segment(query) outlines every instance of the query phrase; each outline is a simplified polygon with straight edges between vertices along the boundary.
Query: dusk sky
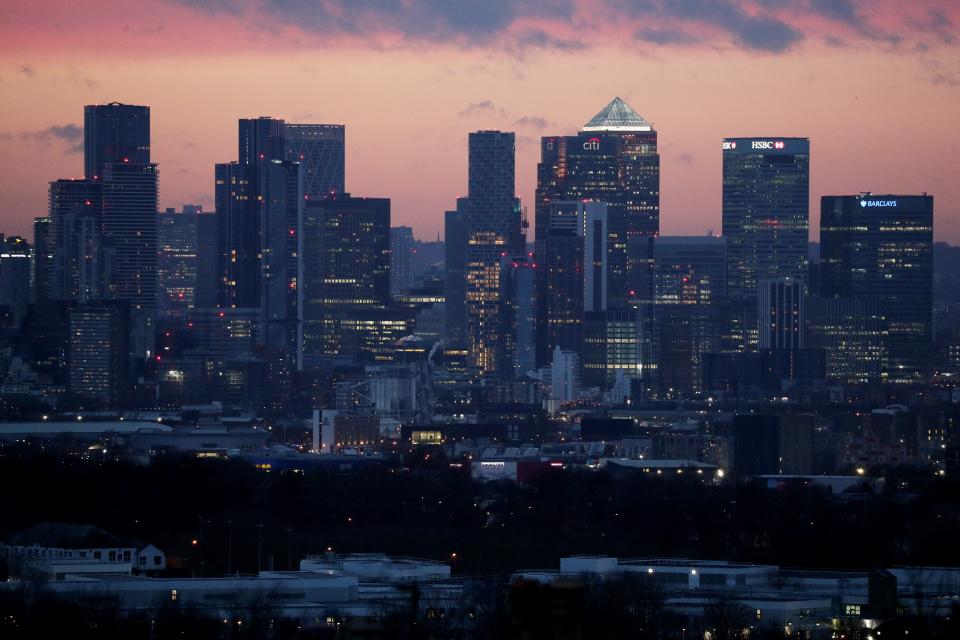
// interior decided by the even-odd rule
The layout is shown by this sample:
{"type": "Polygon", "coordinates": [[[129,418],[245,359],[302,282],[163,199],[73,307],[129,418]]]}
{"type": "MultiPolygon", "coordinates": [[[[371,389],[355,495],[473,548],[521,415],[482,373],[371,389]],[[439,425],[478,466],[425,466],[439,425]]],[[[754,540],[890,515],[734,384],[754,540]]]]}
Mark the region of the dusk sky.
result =
{"type": "Polygon", "coordinates": [[[237,118],[268,115],[296,122],[346,124],[348,190],[357,195],[393,198],[393,225],[412,225],[418,238],[436,239],[444,212],[466,191],[467,133],[492,128],[517,131],[517,192],[532,215],[539,136],[571,134],[618,94],[658,129],[662,159],[661,233],[699,235],[720,228],[721,139],[725,136],[805,136],[811,139],[811,235],[816,240],[819,196],[862,191],[934,194],[936,239],[960,244],[960,3],[955,0],[854,2],[847,0],[297,0],[207,1],[33,0],[0,6],[0,232],[29,235],[32,217],[46,214],[47,182],[82,175],[82,106],[113,101],[152,106],[152,157],[160,166],[160,207],[199,203],[212,210],[214,163],[236,160],[237,118]]]}

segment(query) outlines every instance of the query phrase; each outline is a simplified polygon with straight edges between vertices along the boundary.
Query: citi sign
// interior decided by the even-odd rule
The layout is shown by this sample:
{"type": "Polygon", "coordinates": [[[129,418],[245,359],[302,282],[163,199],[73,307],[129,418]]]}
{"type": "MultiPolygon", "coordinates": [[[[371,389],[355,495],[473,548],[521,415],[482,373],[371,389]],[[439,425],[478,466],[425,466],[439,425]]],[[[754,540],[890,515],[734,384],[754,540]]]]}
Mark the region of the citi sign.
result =
{"type": "Polygon", "coordinates": [[[600,149],[600,139],[596,137],[593,137],[584,142],[582,146],[584,150],[597,151],[600,149]]]}
{"type": "Polygon", "coordinates": [[[897,207],[897,200],[861,200],[859,205],[863,208],[874,207],[897,207]]]}
{"type": "Polygon", "coordinates": [[[782,141],[752,141],[751,148],[755,150],[765,150],[774,149],[779,150],[785,148],[785,143],[782,141]]]}

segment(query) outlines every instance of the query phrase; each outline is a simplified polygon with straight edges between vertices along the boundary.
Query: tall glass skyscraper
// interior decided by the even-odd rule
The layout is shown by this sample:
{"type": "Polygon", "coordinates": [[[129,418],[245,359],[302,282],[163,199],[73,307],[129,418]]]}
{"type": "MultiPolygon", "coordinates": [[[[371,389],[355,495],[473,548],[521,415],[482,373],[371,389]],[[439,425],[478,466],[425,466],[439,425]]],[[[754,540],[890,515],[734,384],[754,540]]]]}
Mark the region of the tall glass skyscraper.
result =
{"type": "Polygon", "coordinates": [[[722,230],[727,243],[727,295],[743,313],[738,331],[743,337],[743,349],[752,350],[757,347],[757,288],[759,280],[789,278],[806,282],[808,271],[809,194],[809,140],[805,138],[765,138],[727,138],[723,140],[722,230]]]}
{"type": "Polygon", "coordinates": [[[467,318],[467,339],[473,364],[479,372],[484,374],[499,373],[509,375],[513,369],[511,362],[497,362],[497,344],[503,337],[499,335],[504,325],[501,316],[501,257],[524,253],[524,237],[522,233],[520,207],[515,195],[515,136],[513,132],[491,131],[480,131],[469,134],[468,196],[466,221],[467,231],[467,261],[465,270],[467,318]]]}
{"type": "Polygon", "coordinates": [[[576,136],[554,136],[542,138],[536,198],[535,227],[538,253],[543,251],[542,241],[548,235],[550,203],[564,200],[590,200],[607,203],[608,208],[608,304],[610,308],[625,308],[629,297],[630,283],[628,247],[636,239],[657,235],[659,231],[659,192],[660,160],[657,148],[657,133],[649,123],[621,99],[617,97],[585,124],[576,136]]]}
{"type": "Polygon", "coordinates": [[[733,299],[754,299],[758,280],[788,277],[806,280],[809,222],[809,140],[805,138],[728,138],[723,141],[722,229],[727,243],[728,296],[733,299]]]}
{"type": "Polygon", "coordinates": [[[348,194],[333,194],[323,199],[306,201],[303,209],[300,305],[302,317],[301,366],[311,367],[321,360],[340,357],[358,357],[357,348],[346,335],[365,331],[364,326],[377,330],[388,322],[381,313],[390,305],[390,199],[352,197],[348,194]]]}
{"type": "Polygon", "coordinates": [[[884,195],[862,194],[846,196],[824,196],[821,201],[821,295],[826,298],[860,299],[877,301],[885,317],[888,365],[887,382],[904,383],[921,381],[929,372],[933,317],[933,197],[928,195],[884,195]]]}

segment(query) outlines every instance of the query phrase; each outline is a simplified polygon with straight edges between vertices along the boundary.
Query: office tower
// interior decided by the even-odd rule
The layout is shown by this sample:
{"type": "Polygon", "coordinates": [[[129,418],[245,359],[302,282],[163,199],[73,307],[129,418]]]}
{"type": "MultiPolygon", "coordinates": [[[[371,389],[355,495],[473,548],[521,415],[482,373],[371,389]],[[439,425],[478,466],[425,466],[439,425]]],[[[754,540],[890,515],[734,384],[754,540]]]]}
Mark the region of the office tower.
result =
{"type": "Polygon", "coordinates": [[[411,287],[411,259],[414,243],[412,227],[403,226],[390,228],[391,248],[390,292],[392,296],[408,293],[411,287]]]}
{"type": "Polygon", "coordinates": [[[806,282],[809,208],[809,140],[805,138],[725,138],[723,144],[722,229],[727,242],[727,294],[735,304],[734,308],[744,349],[755,350],[758,341],[756,304],[757,284],[761,279],[792,278],[806,282]]]}
{"type": "Polygon", "coordinates": [[[729,308],[724,302],[726,298],[726,242],[724,238],[704,237],[660,236],[653,241],[653,254],[654,340],[656,384],[660,396],[670,398],[695,396],[704,390],[703,354],[721,350],[725,316],[729,314],[729,308]]]}
{"type": "Polygon", "coordinates": [[[214,307],[218,305],[219,273],[220,259],[218,245],[218,216],[214,213],[197,212],[196,221],[196,251],[197,255],[196,264],[195,307],[204,308],[214,307]]]}
{"type": "Polygon", "coordinates": [[[69,300],[84,302],[103,298],[105,294],[105,269],[102,252],[102,235],[103,185],[101,181],[79,180],[57,180],[49,184],[49,197],[50,243],[53,248],[53,266],[50,276],[50,296],[56,300],[69,300]]]}
{"type": "MultiPolygon", "coordinates": [[[[549,230],[550,204],[559,201],[592,200],[608,204],[608,248],[609,264],[607,305],[611,308],[627,307],[631,279],[628,269],[629,244],[641,238],[655,236],[659,231],[659,155],[657,151],[657,134],[650,124],[619,98],[615,98],[574,136],[555,136],[542,138],[536,197],[535,227],[538,255],[546,249],[543,245],[549,230]]],[[[541,279],[541,292],[546,283],[541,279]]]]}
{"type": "Polygon", "coordinates": [[[0,309],[4,309],[9,320],[9,326],[19,327],[24,318],[31,295],[30,277],[31,267],[31,248],[29,244],[24,238],[17,236],[6,238],[0,233],[0,309]]]}
{"type": "Polygon", "coordinates": [[[501,258],[502,289],[500,297],[505,308],[502,313],[503,326],[500,331],[504,339],[500,344],[506,352],[498,357],[501,361],[512,363],[512,371],[504,372],[504,376],[521,377],[536,369],[535,351],[536,347],[535,276],[537,265],[530,255],[513,256],[505,256],[501,258]]]}
{"type": "Polygon", "coordinates": [[[717,237],[659,236],[654,241],[654,298],[657,304],[707,304],[726,299],[726,238],[717,237]]]}
{"type": "Polygon", "coordinates": [[[285,124],[283,120],[266,117],[238,119],[238,163],[242,165],[255,165],[261,160],[281,160],[286,158],[285,129],[285,124]]]}
{"type": "Polygon", "coordinates": [[[259,278],[260,268],[259,261],[261,245],[259,207],[255,206],[257,194],[256,179],[249,167],[236,162],[217,164],[215,168],[215,202],[218,232],[218,305],[231,308],[247,308],[256,307],[260,304],[259,278]]]}
{"type": "Polygon", "coordinates": [[[758,280],[789,277],[805,281],[807,274],[808,222],[809,216],[809,140],[805,138],[726,138],[723,142],[723,174],[722,217],[723,235],[727,240],[728,279],[728,294],[732,299],[745,300],[755,297],[758,280]]]}
{"type": "Polygon", "coordinates": [[[35,217],[33,226],[34,236],[32,275],[32,302],[38,302],[50,298],[54,265],[54,249],[50,217],[35,217]]]}
{"type": "Polygon", "coordinates": [[[879,298],[852,298],[811,296],[805,302],[805,343],[808,348],[824,350],[825,356],[825,374],[828,381],[838,384],[879,384],[886,380],[889,366],[887,351],[887,323],[879,298]]]}
{"type": "Polygon", "coordinates": [[[650,362],[649,346],[650,338],[646,336],[644,314],[648,309],[632,309],[589,311],[585,313],[583,324],[582,364],[583,368],[582,378],[584,386],[597,387],[603,390],[610,389],[621,379],[629,380],[642,378],[644,374],[644,364],[650,362]]]}
{"type": "Polygon", "coordinates": [[[466,282],[467,336],[473,365],[482,375],[512,370],[512,364],[496,361],[497,345],[503,338],[500,334],[503,324],[499,314],[502,307],[500,298],[501,288],[500,258],[505,255],[524,253],[525,248],[521,225],[521,216],[515,193],[515,136],[512,132],[480,131],[469,134],[468,200],[466,217],[468,240],[465,274],[466,282]]]}
{"type": "Polygon", "coordinates": [[[301,296],[302,332],[300,366],[312,367],[324,358],[344,357],[351,358],[363,354],[351,353],[348,346],[358,343],[345,341],[340,326],[346,322],[355,327],[364,320],[355,313],[374,313],[389,306],[390,230],[390,199],[353,197],[345,193],[336,193],[319,200],[305,201],[301,241],[301,296]]]}
{"type": "Polygon", "coordinates": [[[69,309],[69,361],[68,393],[74,404],[84,407],[114,407],[121,398],[127,381],[129,353],[129,307],[127,302],[106,301],[78,305],[69,309]]]}
{"type": "Polygon", "coordinates": [[[584,238],[579,235],[576,228],[566,228],[562,226],[549,229],[545,242],[540,244],[544,249],[540,265],[545,274],[541,274],[544,292],[538,312],[538,362],[543,362],[555,353],[556,349],[579,354],[582,348],[582,334],[585,296],[584,291],[584,238]]]}
{"type": "Polygon", "coordinates": [[[606,242],[608,235],[608,207],[605,203],[585,201],[577,202],[565,202],[561,201],[550,204],[550,231],[564,234],[568,232],[582,239],[583,309],[588,312],[601,311],[607,308],[608,292],[608,258],[606,242]]]}
{"type": "Polygon", "coordinates": [[[103,211],[102,215],[103,249],[107,253],[108,271],[108,298],[130,301],[132,309],[153,309],[156,304],[157,234],[156,225],[158,197],[157,182],[157,168],[155,164],[112,163],[105,166],[103,181],[103,211]]]}
{"type": "Polygon", "coordinates": [[[157,225],[158,231],[158,257],[157,270],[159,302],[158,311],[171,317],[184,317],[185,312],[194,306],[197,277],[197,219],[202,213],[202,207],[198,205],[184,205],[182,211],[178,212],[171,207],[158,215],[157,225]]]}
{"type": "Polygon", "coordinates": [[[85,105],[84,110],[84,166],[85,178],[93,180],[102,179],[108,165],[114,163],[150,164],[150,108],[146,106],[129,105],[113,102],[103,105],[85,105]]]}
{"type": "MultiPolygon", "coordinates": [[[[94,219],[96,204],[92,205],[85,220],[77,220],[73,228],[55,223],[55,235],[70,231],[74,238],[63,238],[72,248],[64,259],[68,261],[78,245],[97,254],[85,259],[96,267],[98,284],[87,293],[70,295],[72,299],[102,299],[126,301],[130,303],[130,346],[135,357],[147,357],[152,351],[153,323],[157,300],[157,230],[158,176],[157,165],[150,162],[150,107],[110,103],[85,106],[85,128],[84,135],[86,180],[99,184],[101,190],[99,220],[94,219]]],[[[54,240],[59,251],[61,244],[54,240]]]]}
{"type": "Polygon", "coordinates": [[[705,391],[705,376],[704,367],[707,354],[723,351],[723,333],[729,309],[727,303],[719,302],[682,304],[664,302],[655,306],[655,361],[656,385],[659,395],[666,398],[693,397],[705,391]]]}
{"type": "Polygon", "coordinates": [[[257,305],[262,311],[263,333],[263,344],[295,353],[298,333],[299,238],[304,205],[301,166],[298,162],[270,160],[259,163],[260,196],[258,200],[260,210],[261,238],[260,263],[260,299],[257,305]]]}
{"type": "Polygon", "coordinates": [[[130,302],[129,328],[131,332],[130,346],[135,357],[140,358],[149,357],[153,350],[154,317],[157,300],[157,235],[158,177],[156,164],[113,163],[105,165],[103,180],[102,247],[105,257],[107,279],[106,294],[108,299],[130,302]]]}
{"type": "Polygon", "coordinates": [[[539,246],[543,249],[542,262],[544,273],[540,277],[545,295],[538,298],[538,360],[543,361],[558,345],[561,349],[579,353],[582,345],[582,325],[584,312],[600,312],[606,310],[608,298],[608,208],[605,203],[591,202],[559,201],[550,204],[548,228],[545,237],[539,246]]]}
{"type": "Polygon", "coordinates": [[[888,358],[888,383],[903,383],[920,381],[929,374],[932,339],[933,197],[926,195],[884,195],[863,194],[848,196],[824,196],[821,201],[821,296],[831,298],[877,300],[886,319],[887,333],[884,339],[888,358]]]}
{"type": "Polygon", "coordinates": [[[445,313],[445,337],[447,345],[466,345],[466,258],[468,242],[467,237],[467,198],[458,198],[456,209],[444,212],[444,258],[445,274],[444,281],[445,313]]]}
{"type": "Polygon", "coordinates": [[[758,313],[759,349],[801,349],[804,345],[804,283],[790,278],[772,280],[762,279],[758,282],[758,313]]]}
{"type": "Polygon", "coordinates": [[[331,192],[345,192],[345,125],[321,124],[296,124],[286,123],[284,133],[287,160],[299,162],[303,168],[303,185],[304,195],[309,199],[318,199],[331,192]]]}

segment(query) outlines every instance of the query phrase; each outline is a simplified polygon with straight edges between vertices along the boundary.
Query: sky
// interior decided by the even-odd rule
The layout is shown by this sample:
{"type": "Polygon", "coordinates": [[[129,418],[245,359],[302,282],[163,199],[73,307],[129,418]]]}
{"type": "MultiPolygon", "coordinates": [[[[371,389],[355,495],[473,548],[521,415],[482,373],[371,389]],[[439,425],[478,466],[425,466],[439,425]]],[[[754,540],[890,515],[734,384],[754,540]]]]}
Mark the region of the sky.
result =
{"type": "Polygon", "coordinates": [[[724,136],[803,136],[811,139],[811,238],[817,239],[819,196],[828,194],[925,192],[935,195],[935,238],[960,245],[960,3],[953,0],[541,0],[67,0],[0,3],[0,233],[30,235],[32,217],[45,215],[49,180],[82,177],[82,105],[114,101],[151,106],[153,160],[159,164],[161,208],[197,202],[212,210],[214,163],[236,160],[237,118],[271,116],[295,122],[343,123],[347,128],[346,187],[352,194],[392,198],[392,224],[413,226],[417,237],[429,240],[442,233],[443,214],[467,188],[467,133],[481,129],[511,130],[517,133],[517,192],[532,214],[540,136],[572,134],[616,95],[624,99],[658,130],[661,156],[661,234],[701,235],[720,230],[721,141],[724,136]]]}

